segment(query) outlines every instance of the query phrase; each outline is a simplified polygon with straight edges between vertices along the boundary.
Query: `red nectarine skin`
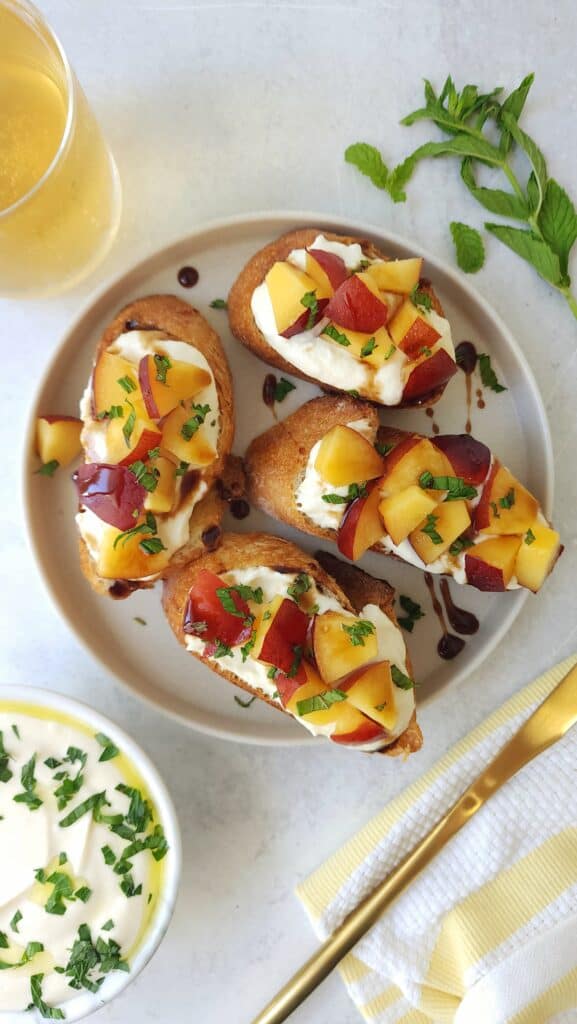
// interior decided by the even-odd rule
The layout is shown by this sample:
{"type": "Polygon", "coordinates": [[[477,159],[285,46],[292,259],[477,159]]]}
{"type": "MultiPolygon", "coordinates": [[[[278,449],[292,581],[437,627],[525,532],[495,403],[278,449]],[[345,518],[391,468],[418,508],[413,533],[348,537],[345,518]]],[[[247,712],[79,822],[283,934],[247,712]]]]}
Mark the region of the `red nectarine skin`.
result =
{"type": "Polygon", "coordinates": [[[458,368],[456,363],[444,349],[440,349],[418,365],[410,375],[404,387],[403,398],[410,401],[422,401],[433,392],[446,383],[456,373],[458,368]]]}
{"type": "Polygon", "coordinates": [[[399,344],[399,348],[407,355],[409,359],[415,359],[420,355],[423,348],[431,348],[441,336],[439,332],[420,316],[414,322],[399,344]]]}
{"type": "Polygon", "coordinates": [[[311,312],[307,307],[294,323],[283,331],[281,336],[288,339],[313,327],[325,316],[325,309],[329,300],[325,298],[317,300],[317,311],[313,323],[309,326],[309,320],[311,312]]]}
{"type": "Polygon", "coordinates": [[[296,691],[303,685],[303,679],[291,678],[282,672],[278,672],[274,679],[274,682],[278,691],[283,706],[286,707],[296,691]]]}
{"type": "Polygon", "coordinates": [[[349,273],[343,260],[336,254],[312,248],[307,249],[324,271],[328,278],[333,289],[336,291],[344,281],[348,279],[349,273]]]}
{"type": "Polygon", "coordinates": [[[160,419],[160,413],[155,400],[150,376],[151,370],[155,364],[152,355],[146,355],[139,361],[138,374],[139,384],[147,413],[151,419],[160,419]]]}
{"type": "Polygon", "coordinates": [[[445,454],[452,466],[456,476],[461,477],[467,484],[476,485],[483,483],[489,470],[491,459],[491,453],[488,447],[468,434],[456,434],[452,435],[441,435],[431,438],[432,443],[445,454]]]}
{"type": "Polygon", "coordinates": [[[388,308],[380,299],[375,296],[357,276],[353,275],[346,280],[334,293],[324,311],[324,315],[345,329],[362,332],[373,332],[386,324],[388,319],[388,308]]]}
{"type": "Polygon", "coordinates": [[[249,607],[236,591],[229,590],[229,594],[240,616],[234,615],[223,607],[217,592],[219,588],[227,588],[228,584],[217,575],[203,568],[199,573],[190,591],[184,614],[183,629],[185,633],[198,636],[209,643],[220,641],[230,646],[246,643],[252,632],[252,621],[249,607]]]}
{"type": "Polygon", "coordinates": [[[372,493],[380,480],[374,480],[366,483],[366,495],[355,499],[347,506],[337,534],[337,545],[342,554],[354,561],[361,557],[370,546],[378,541],[384,532],[378,512],[378,503],[379,497],[375,494],[374,499],[369,502],[372,493]],[[367,522],[367,529],[364,530],[363,518],[365,514],[374,519],[374,523],[367,522]]]}
{"type": "Polygon", "coordinates": [[[474,518],[474,526],[477,531],[487,527],[490,522],[490,504],[492,487],[496,475],[500,467],[499,461],[496,458],[484,485],[480,499],[475,509],[474,518]]]}
{"type": "Polygon", "coordinates": [[[132,464],[137,461],[146,461],[148,457],[148,452],[156,447],[161,443],[162,437],[161,433],[144,429],[135,448],[126,455],[118,464],[122,466],[127,466],[132,464]]]}
{"type": "Polygon", "coordinates": [[[480,591],[491,592],[502,592],[506,590],[502,570],[478,558],[471,554],[467,553],[465,557],[465,569],[468,583],[480,591]]]}
{"type": "Polygon", "coordinates": [[[306,674],[303,666],[300,662],[296,672],[291,672],[294,668],[296,655],[295,648],[304,649],[309,623],[309,617],[298,606],[295,602],[287,598],[282,603],[271,620],[258,655],[259,659],[277,667],[283,673],[290,674],[290,678],[302,683],[306,682],[306,674]]]}
{"type": "Polygon", "coordinates": [[[80,503],[104,521],[122,531],[131,529],[135,524],[134,512],[141,513],[147,493],[145,488],[137,482],[135,475],[123,466],[95,463],[85,463],[78,468],[72,478],[77,488],[80,503]]]}

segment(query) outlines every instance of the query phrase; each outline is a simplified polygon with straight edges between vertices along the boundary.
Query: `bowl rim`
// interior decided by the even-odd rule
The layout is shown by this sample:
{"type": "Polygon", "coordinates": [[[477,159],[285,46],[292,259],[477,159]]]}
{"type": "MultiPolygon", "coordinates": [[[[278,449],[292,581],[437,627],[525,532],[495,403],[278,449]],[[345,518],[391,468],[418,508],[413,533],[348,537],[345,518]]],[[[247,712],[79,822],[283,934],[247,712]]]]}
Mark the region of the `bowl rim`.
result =
{"type": "MultiPolygon", "coordinates": [[[[116,998],[132,983],[152,958],[163,939],[172,917],[179,889],[182,865],[182,844],[179,822],[172,798],[157,768],[139,744],[115,722],[82,701],[49,689],[19,684],[0,684],[0,702],[12,700],[21,704],[38,705],[63,712],[108,735],[141,773],[157,810],[169,845],[164,882],[156,910],[142,941],[131,961],[130,971],[109,973],[96,995],[84,990],[62,1005],[68,1024],[86,1018],[116,998]]],[[[29,1011],[0,1011],[0,1024],[22,1024],[35,1019],[29,1011]]]]}

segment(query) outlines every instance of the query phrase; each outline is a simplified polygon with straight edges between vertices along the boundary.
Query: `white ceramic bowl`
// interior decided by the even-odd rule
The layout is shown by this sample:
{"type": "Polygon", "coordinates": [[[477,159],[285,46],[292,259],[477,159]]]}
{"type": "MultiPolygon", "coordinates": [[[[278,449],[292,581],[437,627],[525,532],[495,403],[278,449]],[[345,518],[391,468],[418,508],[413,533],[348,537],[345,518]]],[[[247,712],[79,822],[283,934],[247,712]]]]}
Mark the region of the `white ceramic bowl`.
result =
{"type": "MultiPolygon", "coordinates": [[[[81,702],[70,699],[55,692],[38,688],[0,685],[0,704],[4,701],[17,701],[21,704],[38,705],[68,714],[109,737],[140,773],[158,813],[169,847],[164,863],[164,883],[157,902],[156,910],[144,939],[130,963],[130,972],[113,972],[107,975],[97,994],[83,990],[61,1006],[66,1015],[65,1024],[70,1024],[91,1015],[126,989],[154,955],[166,932],[174,909],[181,873],[181,836],[176,813],[170,796],[155,766],[135,741],[112,721],[81,702]]],[[[42,1019],[38,1011],[0,1011],[0,1024],[31,1024],[42,1019]]]]}

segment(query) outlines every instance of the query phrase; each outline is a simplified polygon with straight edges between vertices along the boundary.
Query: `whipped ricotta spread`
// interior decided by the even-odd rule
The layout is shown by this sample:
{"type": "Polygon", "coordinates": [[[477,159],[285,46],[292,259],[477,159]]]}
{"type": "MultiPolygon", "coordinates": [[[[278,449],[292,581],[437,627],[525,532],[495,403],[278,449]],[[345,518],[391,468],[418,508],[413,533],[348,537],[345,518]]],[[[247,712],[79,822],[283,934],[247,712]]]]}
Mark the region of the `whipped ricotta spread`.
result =
{"type": "MultiPolygon", "coordinates": [[[[358,617],[372,622],[375,627],[378,644],[378,652],[375,661],[387,660],[407,675],[406,649],[402,633],[377,605],[368,604],[358,613],[358,617]]],[[[250,657],[243,661],[240,647],[233,648],[230,655],[223,659],[207,658],[213,663],[225,667],[245,682],[253,689],[261,692],[281,706],[275,682],[268,675],[270,666],[250,657]]],[[[228,586],[244,584],[253,588],[262,587],[264,602],[272,601],[278,594],[287,594],[287,589],[296,579],[296,573],[282,573],[266,567],[252,567],[220,574],[228,586]]],[[[364,744],[347,744],[361,750],[376,750],[388,745],[407,728],[414,709],[414,689],[402,689],[394,686],[397,718],[391,737],[364,744]]],[[[318,614],[331,610],[356,617],[344,609],[334,596],[319,589],[311,577],[312,586],[309,593],[313,604],[318,605],[318,614]]],[[[307,720],[306,716],[294,717],[314,735],[330,736],[334,728],[316,725],[307,720]]],[[[188,650],[197,653],[203,653],[205,643],[201,637],[186,634],[185,643],[188,650]]]]}
{"type": "Polygon", "coordinates": [[[112,970],[128,970],[153,917],[162,884],[166,843],[144,783],[132,763],[106,737],[75,718],[50,709],[22,703],[0,703],[0,1012],[25,1010],[33,1001],[31,978],[42,973],[41,997],[50,1008],[66,1003],[112,970]],[[76,989],[70,985],[75,977],[75,943],[87,933],[97,954],[91,953],[94,962],[76,989]],[[105,816],[115,816],[127,838],[113,831],[105,816]],[[129,852],[130,835],[146,844],[139,852],[129,852]],[[147,845],[156,828],[156,835],[155,858],[147,845]],[[129,867],[126,872],[114,870],[118,865],[129,867]]]}
{"type": "MultiPolygon", "coordinates": [[[[220,414],[217,390],[210,366],[202,353],[187,343],[169,339],[160,331],[141,331],[135,330],[120,335],[109,347],[108,351],[121,356],[137,367],[141,359],[148,354],[166,355],[173,362],[179,361],[198,366],[211,374],[211,383],[195,395],[195,403],[210,406],[211,413],[200,428],[208,443],[217,451],[220,428],[220,414]]],[[[165,547],[167,560],[189,541],[189,519],[194,508],[209,489],[200,471],[196,484],[188,492],[182,502],[178,500],[182,479],[178,477],[174,512],[167,514],[156,514],[157,534],[165,547]]],[[[107,422],[94,418],[92,406],[92,384],[90,380],[80,401],[80,415],[84,425],[80,436],[87,462],[107,463],[109,459],[107,443],[107,422]]],[[[92,559],[97,562],[104,533],[110,527],[89,509],[82,506],[76,516],[76,523],[92,559]]],[[[140,579],[148,581],[157,578],[157,573],[140,579]]]]}
{"type": "MultiPolygon", "coordinates": [[[[275,316],[267,285],[264,280],[254,291],[251,301],[251,307],[255,322],[269,345],[286,360],[311,377],[344,391],[354,390],[374,398],[384,405],[399,405],[406,380],[408,359],[398,348],[387,362],[378,370],[356,359],[347,350],[323,336],[322,332],[330,321],[324,317],[311,329],[286,338],[277,332],[275,316]]],[[[358,270],[363,260],[372,265],[385,262],[380,259],[368,259],[358,243],[347,244],[329,240],[320,233],[310,247],[340,256],[350,271],[358,270]]],[[[454,359],[454,349],[449,322],[434,311],[419,310],[419,315],[433,326],[441,336],[435,344],[433,351],[443,347],[454,359]]],[[[286,259],[301,270],[306,270],[306,249],[292,250],[286,259]]],[[[382,292],[388,303],[390,319],[402,301],[402,296],[387,292],[382,292]]]]}

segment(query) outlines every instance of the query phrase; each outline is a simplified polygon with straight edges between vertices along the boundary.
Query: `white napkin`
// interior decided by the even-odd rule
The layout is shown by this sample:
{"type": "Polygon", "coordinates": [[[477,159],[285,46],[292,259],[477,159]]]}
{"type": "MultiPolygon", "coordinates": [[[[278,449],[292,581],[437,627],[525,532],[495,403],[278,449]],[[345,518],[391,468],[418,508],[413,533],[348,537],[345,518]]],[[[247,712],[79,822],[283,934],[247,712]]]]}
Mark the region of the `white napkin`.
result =
{"type": "MultiPolygon", "coordinates": [[[[504,786],[434,860],[347,957],[340,968],[350,994],[364,1017],[375,1024],[569,1024],[577,1021],[577,727],[504,786]]],[[[409,852],[577,660],[576,655],[549,671],[514,697],[447,754],[428,774],[403,793],[298,888],[298,893],[320,938],[325,939],[354,907],[409,852]]]]}

